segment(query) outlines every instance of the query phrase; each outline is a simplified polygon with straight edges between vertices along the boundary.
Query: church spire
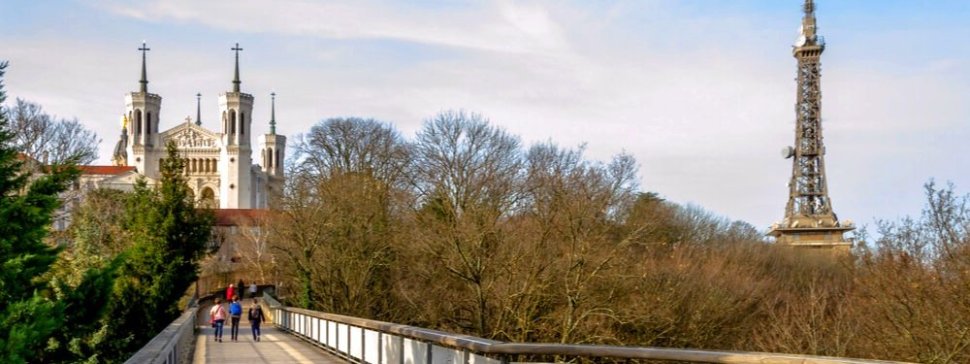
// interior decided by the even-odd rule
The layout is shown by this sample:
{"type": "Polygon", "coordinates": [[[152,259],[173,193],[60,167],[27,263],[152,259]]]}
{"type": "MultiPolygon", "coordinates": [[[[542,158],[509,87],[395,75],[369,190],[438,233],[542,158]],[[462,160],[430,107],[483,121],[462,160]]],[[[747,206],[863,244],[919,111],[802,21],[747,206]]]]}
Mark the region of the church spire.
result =
{"type": "Polygon", "coordinates": [[[275,96],[276,96],[275,92],[271,92],[271,113],[270,130],[270,134],[276,134],[275,108],[275,96]]]}
{"type": "Polygon", "coordinates": [[[239,51],[243,50],[237,42],[234,47],[230,49],[235,51],[235,68],[233,84],[233,92],[240,92],[240,83],[241,83],[239,75],[239,51]]]}
{"type": "Polygon", "coordinates": [[[201,124],[201,110],[200,106],[201,102],[201,93],[196,93],[197,99],[197,115],[195,124],[200,126],[201,124]]]}
{"type": "Polygon", "coordinates": [[[142,51],[143,55],[142,66],[141,71],[140,90],[141,93],[147,93],[147,83],[148,85],[147,75],[146,58],[147,58],[146,54],[151,48],[147,48],[146,44],[143,40],[142,48],[141,46],[138,50],[142,51]]]}

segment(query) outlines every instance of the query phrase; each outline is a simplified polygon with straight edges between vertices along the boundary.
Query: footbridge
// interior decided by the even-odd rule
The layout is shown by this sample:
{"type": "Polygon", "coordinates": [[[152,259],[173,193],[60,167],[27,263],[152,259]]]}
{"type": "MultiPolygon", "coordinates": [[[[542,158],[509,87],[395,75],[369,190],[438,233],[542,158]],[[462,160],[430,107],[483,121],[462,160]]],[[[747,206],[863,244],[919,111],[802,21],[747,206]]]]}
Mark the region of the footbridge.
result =
{"type": "Polygon", "coordinates": [[[869,364],[898,362],[770,353],[592,345],[578,345],[535,343],[510,343],[410,326],[320,312],[285,306],[265,293],[259,303],[268,317],[259,342],[253,339],[249,324],[244,317],[237,341],[230,340],[230,327],[226,326],[222,343],[215,341],[208,323],[208,306],[193,304],[177,319],[130,359],[126,363],[174,364],[179,363],[346,363],[371,364],[493,364],[569,362],[646,363],[717,363],[744,364],[749,363],[796,364],[869,364]]]}

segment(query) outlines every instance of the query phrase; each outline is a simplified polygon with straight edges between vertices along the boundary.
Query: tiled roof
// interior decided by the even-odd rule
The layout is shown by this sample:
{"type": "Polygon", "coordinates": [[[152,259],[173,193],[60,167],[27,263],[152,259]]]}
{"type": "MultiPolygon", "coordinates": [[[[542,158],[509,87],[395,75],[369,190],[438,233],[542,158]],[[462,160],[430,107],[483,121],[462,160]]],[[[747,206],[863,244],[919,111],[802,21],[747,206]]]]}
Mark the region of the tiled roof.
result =
{"type": "Polygon", "coordinates": [[[93,165],[86,165],[82,166],[79,166],[82,174],[89,175],[116,175],[124,173],[135,170],[135,166],[115,166],[93,165]]]}
{"type": "Polygon", "coordinates": [[[265,216],[268,211],[260,209],[214,209],[215,217],[214,226],[236,226],[248,222],[252,222],[258,218],[265,216]]]}

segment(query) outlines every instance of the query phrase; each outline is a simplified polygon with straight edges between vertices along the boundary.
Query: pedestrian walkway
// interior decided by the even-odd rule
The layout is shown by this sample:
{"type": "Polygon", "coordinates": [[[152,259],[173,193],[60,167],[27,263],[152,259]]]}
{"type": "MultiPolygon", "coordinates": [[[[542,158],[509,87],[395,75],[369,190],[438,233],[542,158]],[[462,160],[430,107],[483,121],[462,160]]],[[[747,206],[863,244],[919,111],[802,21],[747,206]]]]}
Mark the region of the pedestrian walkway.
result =
{"type": "Polygon", "coordinates": [[[212,336],[214,329],[207,325],[208,319],[208,308],[205,308],[199,320],[199,330],[197,335],[193,363],[300,363],[325,363],[342,364],[347,362],[330,354],[318,347],[275,328],[272,323],[263,323],[262,328],[262,334],[259,343],[253,340],[251,328],[245,314],[251,301],[246,299],[247,306],[245,307],[237,341],[230,341],[230,328],[228,321],[224,329],[223,342],[215,342],[212,336]]]}

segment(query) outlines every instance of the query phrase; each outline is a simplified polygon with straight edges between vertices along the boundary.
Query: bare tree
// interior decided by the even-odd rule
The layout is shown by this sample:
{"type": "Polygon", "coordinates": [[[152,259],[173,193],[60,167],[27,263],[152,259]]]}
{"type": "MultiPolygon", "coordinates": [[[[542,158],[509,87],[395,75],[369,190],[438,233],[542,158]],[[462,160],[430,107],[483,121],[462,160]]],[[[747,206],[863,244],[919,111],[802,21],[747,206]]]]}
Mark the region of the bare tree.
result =
{"type": "Polygon", "coordinates": [[[392,249],[400,215],[411,198],[405,189],[405,168],[409,162],[408,146],[396,130],[384,123],[368,119],[349,118],[327,120],[316,125],[300,144],[298,159],[280,205],[282,210],[274,223],[274,239],[279,239],[280,254],[296,274],[301,300],[328,311],[364,316],[387,318],[391,304],[386,295],[392,288],[388,271],[393,258],[392,249]]]}
{"type": "Polygon", "coordinates": [[[512,243],[502,220],[507,219],[520,194],[518,187],[523,166],[518,138],[490,124],[482,115],[451,111],[445,111],[426,121],[415,142],[414,182],[420,201],[415,238],[422,248],[418,259],[424,259],[428,268],[437,267],[423,271],[426,279],[437,280],[444,291],[424,292],[447,295],[453,299],[457,315],[447,317],[446,325],[488,336],[492,333],[489,327],[490,317],[494,308],[491,301],[496,277],[507,260],[500,255],[502,247],[512,243]]]}
{"type": "Polygon", "coordinates": [[[76,119],[61,119],[45,113],[40,105],[17,98],[16,104],[9,110],[11,117],[11,127],[14,131],[16,147],[22,152],[41,162],[50,164],[73,161],[79,164],[87,164],[97,159],[97,147],[101,141],[93,131],[87,129],[76,119]]]}
{"type": "Polygon", "coordinates": [[[295,158],[299,160],[301,169],[312,175],[321,176],[329,176],[347,173],[365,174],[386,182],[399,181],[403,178],[409,159],[409,148],[397,131],[387,124],[373,119],[351,118],[333,118],[314,125],[308,134],[302,137],[297,147],[295,158]]]}
{"type": "Polygon", "coordinates": [[[583,159],[582,148],[575,150],[563,149],[551,144],[539,144],[531,148],[527,155],[528,172],[526,182],[528,212],[525,216],[536,220],[538,240],[533,243],[553,264],[548,268],[555,309],[543,318],[555,327],[554,337],[562,343],[579,343],[602,342],[612,340],[608,331],[603,329],[616,320],[615,309],[609,305],[625,290],[616,268],[623,266],[630,237],[616,234],[619,219],[634,201],[636,188],[636,162],[628,155],[619,155],[606,165],[583,159]]]}
{"type": "Polygon", "coordinates": [[[270,273],[274,270],[275,259],[273,253],[270,249],[270,220],[266,213],[255,213],[250,215],[237,217],[236,225],[239,231],[237,246],[242,260],[251,273],[255,274],[257,280],[264,283],[269,282],[268,277],[270,273]]]}

